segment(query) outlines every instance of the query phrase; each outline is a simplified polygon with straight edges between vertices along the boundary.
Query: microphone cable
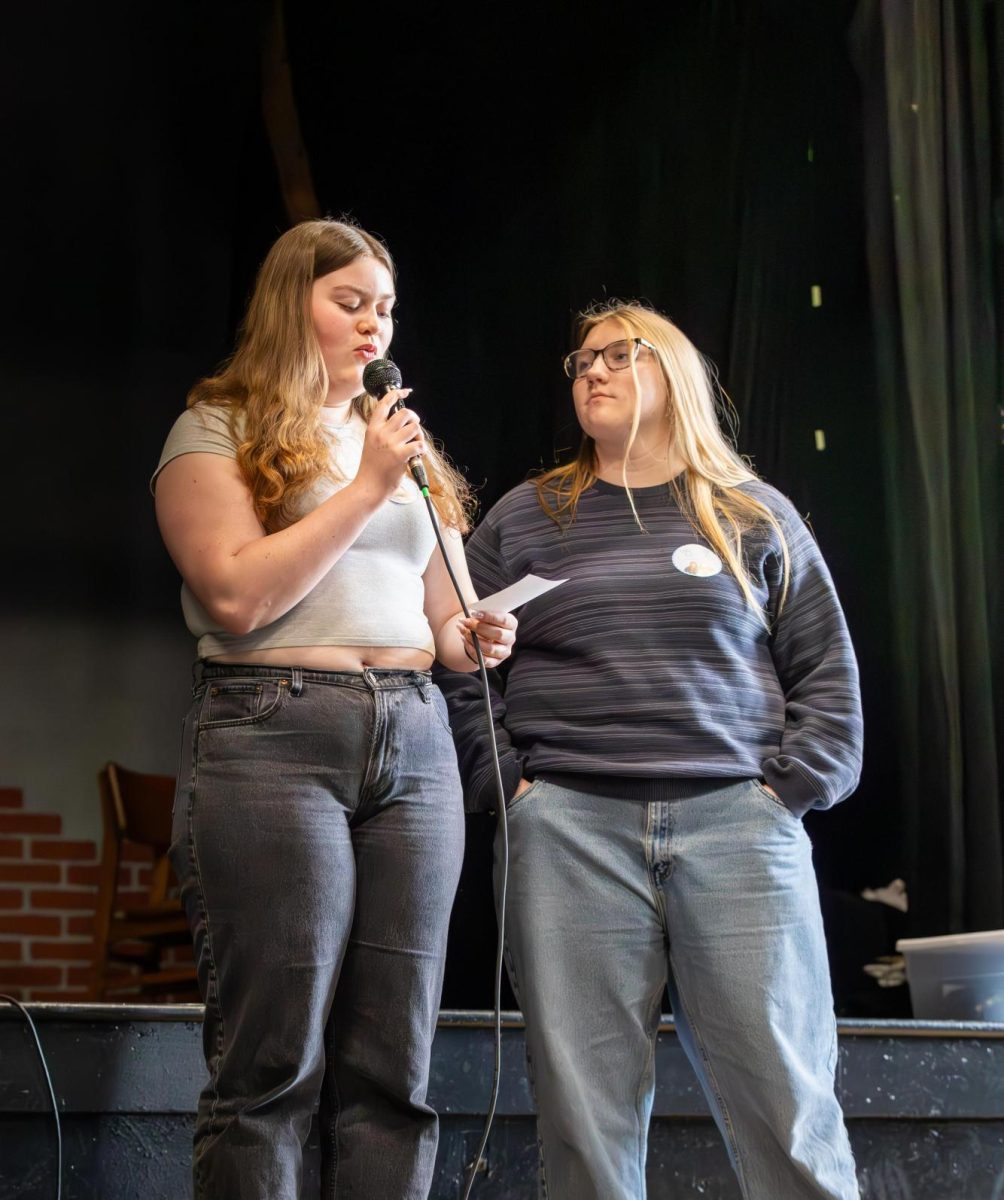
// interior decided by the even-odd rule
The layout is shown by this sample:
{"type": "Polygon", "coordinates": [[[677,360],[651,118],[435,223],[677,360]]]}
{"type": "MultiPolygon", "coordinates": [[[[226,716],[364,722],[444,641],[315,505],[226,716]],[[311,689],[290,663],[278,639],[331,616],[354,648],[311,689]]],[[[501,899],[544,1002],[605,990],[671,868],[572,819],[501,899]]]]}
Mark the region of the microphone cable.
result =
{"type": "MultiPolygon", "coordinates": [[[[501,774],[487,670],[478,637],[472,633],[472,641],[477,659],[488,729],[498,802],[497,810],[501,825],[502,847],[502,879],[498,909],[498,932],[494,984],[494,1058],[493,1081],[488,1111],[480,1142],[469,1169],[462,1200],[469,1200],[476,1176],[488,1139],[497,1106],[501,1069],[501,986],[504,952],[505,919],[509,868],[509,844],[504,786],[501,774]]],[[[425,502],[442,558],[464,614],[469,619],[471,614],[447,553],[434,504],[431,498],[427,475],[420,457],[415,455],[408,462],[408,466],[425,502]]],[[[402,375],[397,365],[388,359],[373,359],[363,371],[363,384],[368,394],[378,400],[389,390],[402,388],[402,375]]],[[[389,416],[403,407],[403,400],[398,400],[390,409],[389,416]]]]}
{"type": "MultiPolygon", "coordinates": [[[[505,920],[509,863],[509,849],[506,806],[491,703],[491,693],[486,666],[478,637],[472,633],[472,640],[477,658],[489,735],[491,754],[495,777],[502,844],[502,878],[498,911],[498,933],[494,981],[494,1009],[493,1013],[494,1045],[493,1082],[488,1110],[481,1138],[472,1163],[468,1167],[467,1181],[462,1200],[469,1200],[479,1166],[487,1143],[497,1106],[501,1069],[501,987],[504,951],[505,920]]],[[[471,614],[455,574],[443,541],[438,519],[427,482],[420,487],[443,560],[465,615],[469,618],[471,614]]]]}

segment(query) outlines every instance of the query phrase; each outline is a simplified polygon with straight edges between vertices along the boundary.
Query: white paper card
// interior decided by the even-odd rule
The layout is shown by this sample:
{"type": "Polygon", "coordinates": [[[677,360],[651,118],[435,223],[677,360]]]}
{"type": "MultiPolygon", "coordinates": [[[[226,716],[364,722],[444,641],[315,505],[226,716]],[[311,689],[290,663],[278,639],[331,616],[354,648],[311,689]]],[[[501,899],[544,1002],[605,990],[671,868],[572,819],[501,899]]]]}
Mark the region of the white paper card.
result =
{"type": "Polygon", "coordinates": [[[566,579],[548,580],[529,574],[514,584],[478,601],[476,608],[491,613],[507,613],[563,583],[566,579]]]}

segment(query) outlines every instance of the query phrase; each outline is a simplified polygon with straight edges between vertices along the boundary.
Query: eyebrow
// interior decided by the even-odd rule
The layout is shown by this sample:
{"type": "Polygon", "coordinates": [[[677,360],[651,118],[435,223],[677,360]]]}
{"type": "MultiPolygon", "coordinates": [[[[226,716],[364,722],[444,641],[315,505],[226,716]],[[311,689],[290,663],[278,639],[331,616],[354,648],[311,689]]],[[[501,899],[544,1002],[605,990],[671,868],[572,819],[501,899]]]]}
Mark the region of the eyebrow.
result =
{"type": "MultiPolygon", "coordinates": [[[[366,297],[372,294],[368,289],[360,288],[354,285],[344,284],[332,285],[332,290],[343,291],[348,291],[361,297],[366,297]]],[[[396,294],[393,292],[380,294],[375,298],[378,300],[387,300],[396,301],[396,294]]]]}

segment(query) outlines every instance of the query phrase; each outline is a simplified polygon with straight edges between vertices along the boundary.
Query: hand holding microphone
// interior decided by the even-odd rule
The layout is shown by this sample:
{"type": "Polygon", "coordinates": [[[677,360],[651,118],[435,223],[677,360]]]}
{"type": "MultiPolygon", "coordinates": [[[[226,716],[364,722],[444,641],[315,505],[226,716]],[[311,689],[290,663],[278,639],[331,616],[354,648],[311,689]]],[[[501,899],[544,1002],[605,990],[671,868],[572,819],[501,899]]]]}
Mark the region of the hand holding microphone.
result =
{"type": "MultiPolygon", "coordinates": [[[[418,415],[404,406],[404,400],[410,393],[410,389],[402,390],[402,375],[397,365],[386,359],[375,359],[366,366],[363,373],[363,384],[368,394],[381,403],[390,391],[400,392],[387,407],[385,426],[375,431],[375,441],[384,445],[386,449],[397,450],[410,447],[412,452],[406,463],[420,490],[428,490],[428,478],[420,456],[425,447],[418,415]],[[399,435],[407,434],[403,441],[399,435]]],[[[379,422],[379,403],[373,417],[379,422]]]]}

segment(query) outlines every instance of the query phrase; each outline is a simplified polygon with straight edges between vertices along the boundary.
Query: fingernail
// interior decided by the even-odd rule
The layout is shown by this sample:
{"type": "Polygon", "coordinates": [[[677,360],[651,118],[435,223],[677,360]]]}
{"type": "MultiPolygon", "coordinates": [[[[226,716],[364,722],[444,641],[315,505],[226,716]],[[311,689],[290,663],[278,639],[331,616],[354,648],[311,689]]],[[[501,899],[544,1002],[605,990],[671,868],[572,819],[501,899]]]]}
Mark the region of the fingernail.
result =
{"type": "Polygon", "coordinates": [[[476,609],[471,611],[471,616],[479,620],[483,619],[485,617],[485,613],[481,610],[476,609]]]}

